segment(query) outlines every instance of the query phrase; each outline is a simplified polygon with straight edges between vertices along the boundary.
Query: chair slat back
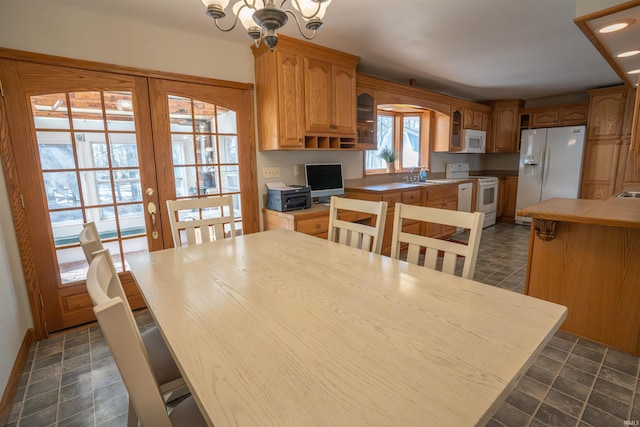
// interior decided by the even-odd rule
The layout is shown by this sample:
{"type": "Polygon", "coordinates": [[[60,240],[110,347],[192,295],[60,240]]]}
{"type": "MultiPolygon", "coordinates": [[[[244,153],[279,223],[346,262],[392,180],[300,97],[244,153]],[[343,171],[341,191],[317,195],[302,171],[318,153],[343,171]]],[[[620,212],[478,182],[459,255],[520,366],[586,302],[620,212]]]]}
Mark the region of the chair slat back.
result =
{"type": "Polygon", "coordinates": [[[461,277],[469,279],[473,278],[484,217],[484,213],[480,212],[471,213],[396,203],[395,209],[392,240],[391,257],[398,259],[400,255],[400,249],[402,244],[408,245],[407,252],[407,262],[420,265],[420,254],[424,248],[424,266],[435,270],[438,264],[439,254],[443,254],[442,259],[442,272],[455,275],[457,258],[461,256],[465,258],[461,277]],[[405,219],[446,225],[470,229],[469,242],[465,244],[402,232],[402,224],[405,219]]]}
{"type": "Polygon", "coordinates": [[[167,205],[173,240],[175,247],[196,244],[225,238],[225,225],[229,225],[229,234],[232,239],[236,234],[234,220],[233,199],[231,195],[226,196],[179,200],[168,200],[167,205]],[[191,211],[190,218],[180,220],[180,212],[191,211]],[[213,217],[202,217],[213,212],[220,215],[213,217]]]}
{"type": "Polygon", "coordinates": [[[377,202],[345,198],[341,198],[333,196],[331,199],[329,221],[328,240],[360,249],[380,254],[381,250],[388,203],[384,201],[377,202]],[[372,226],[354,222],[339,219],[338,210],[345,210],[358,212],[374,215],[375,225],[372,226]]]}
{"type": "Polygon", "coordinates": [[[103,245],[101,240],[96,226],[94,222],[90,222],[83,224],[83,228],[79,234],[78,238],[80,242],[86,259],[89,264],[93,257],[93,253],[103,249],[103,245]]]}
{"type": "Polygon", "coordinates": [[[87,289],[94,304],[94,312],[106,340],[110,348],[128,392],[130,401],[142,425],[170,427],[171,425],[158,383],[153,373],[145,347],[131,311],[122,298],[118,297],[110,297],[105,290],[118,277],[107,249],[100,252],[95,253],[87,274],[87,289]]]}

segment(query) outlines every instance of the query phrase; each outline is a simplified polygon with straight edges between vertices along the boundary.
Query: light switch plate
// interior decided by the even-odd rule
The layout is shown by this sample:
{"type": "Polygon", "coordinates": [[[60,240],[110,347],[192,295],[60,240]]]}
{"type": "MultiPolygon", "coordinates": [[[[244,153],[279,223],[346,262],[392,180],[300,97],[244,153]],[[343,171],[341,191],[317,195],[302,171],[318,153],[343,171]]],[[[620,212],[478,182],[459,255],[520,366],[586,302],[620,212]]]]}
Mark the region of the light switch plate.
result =
{"type": "Polygon", "coordinates": [[[263,170],[263,178],[279,178],[280,176],[280,168],[278,167],[264,167],[263,170]]]}

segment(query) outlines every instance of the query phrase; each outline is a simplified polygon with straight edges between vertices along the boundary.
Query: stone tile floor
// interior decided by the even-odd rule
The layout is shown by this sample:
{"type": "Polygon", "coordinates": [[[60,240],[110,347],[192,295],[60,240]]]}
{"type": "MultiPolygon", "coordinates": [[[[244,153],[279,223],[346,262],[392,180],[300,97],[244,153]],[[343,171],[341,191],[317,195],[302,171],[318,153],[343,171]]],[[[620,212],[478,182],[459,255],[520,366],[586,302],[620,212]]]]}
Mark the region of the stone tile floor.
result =
{"type": "MultiPolygon", "coordinates": [[[[600,427],[636,425],[640,424],[640,403],[639,358],[558,331],[487,425],[492,427],[559,426],[600,427]]],[[[128,403],[126,390],[98,326],[87,328],[53,336],[33,344],[21,380],[9,421],[9,426],[125,426],[128,403]]],[[[498,224],[483,231],[474,279],[484,283],[522,293],[525,281],[529,231],[528,227],[506,224],[498,224]]],[[[136,312],[136,319],[142,331],[154,324],[147,311],[136,312]]]]}

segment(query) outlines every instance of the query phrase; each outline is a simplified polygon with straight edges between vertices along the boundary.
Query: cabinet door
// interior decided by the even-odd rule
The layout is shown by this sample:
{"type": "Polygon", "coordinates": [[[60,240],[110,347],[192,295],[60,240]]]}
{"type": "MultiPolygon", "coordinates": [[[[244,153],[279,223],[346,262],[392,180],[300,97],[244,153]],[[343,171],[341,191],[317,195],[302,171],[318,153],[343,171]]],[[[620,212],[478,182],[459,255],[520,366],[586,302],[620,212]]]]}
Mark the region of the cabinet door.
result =
{"type": "Polygon", "coordinates": [[[605,200],[613,194],[617,170],[620,146],[619,141],[615,140],[609,140],[599,141],[587,141],[585,149],[585,156],[583,174],[583,182],[581,194],[581,198],[605,200]]]}
{"type": "MultiPolygon", "coordinates": [[[[457,197],[451,198],[445,199],[442,203],[442,208],[444,209],[456,211],[457,209],[457,197]]],[[[441,225],[441,233],[445,235],[453,235],[456,231],[456,227],[445,225],[441,225]]]]}
{"type": "Polygon", "coordinates": [[[586,105],[584,106],[574,107],[561,109],[559,112],[558,125],[561,126],[567,126],[582,125],[587,123],[588,111],[588,106],[586,105]]]}
{"type": "Polygon", "coordinates": [[[621,91],[612,93],[592,95],[590,101],[589,119],[588,128],[588,138],[616,138],[621,136],[626,98],[626,92],[621,91]]]}
{"type": "Polygon", "coordinates": [[[462,128],[462,119],[463,119],[461,110],[457,109],[452,111],[451,118],[451,131],[449,149],[450,152],[460,151],[462,147],[461,148],[462,128]]]}
{"type": "Polygon", "coordinates": [[[277,51],[278,61],[277,67],[278,71],[279,111],[278,117],[279,123],[279,145],[282,147],[303,147],[303,126],[302,91],[302,61],[300,55],[292,53],[286,53],[282,51],[277,51]]]}
{"type": "Polygon", "coordinates": [[[517,126],[518,114],[517,107],[509,106],[502,106],[500,105],[496,107],[496,122],[494,126],[493,144],[492,151],[495,152],[516,152],[517,134],[517,126]]]}
{"type": "Polygon", "coordinates": [[[332,128],[333,132],[342,134],[355,135],[356,131],[356,108],[355,69],[341,66],[333,65],[332,69],[333,81],[332,79],[333,117],[332,128]]]}
{"type": "Polygon", "coordinates": [[[357,143],[357,147],[361,149],[373,150],[377,150],[377,140],[376,136],[377,128],[377,113],[375,99],[373,96],[376,90],[368,89],[369,90],[359,89],[357,92],[357,134],[358,138],[357,143]]]}
{"type": "Polygon", "coordinates": [[[531,118],[531,128],[536,128],[553,127],[558,125],[558,113],[557,109],[552,111],[536,112],[532,113],[531,118]]]}
{"type": "MultiPolygon", "coordinates": [[[[482,130],[488,133],[490,131],[491,123],[491,115],[488,113],[482,113],[482,123],[481,130],[482,130]]],[[[489,137],[489,135],[486,136],[489,137]]]]}
{"type": "MultiPolygon", "coordinates": [[[[442,232],[443,227],[441,224],[425,222],[424,235],[428,237],[434,237],[439,236],[442,232]]],[[[443,201],[440,199],[437,200],[429,201],[426,204],[427,207],[437,208],[438,209],[442,209],[443,205],[443,201]]]]}
{"type": "Polygon", "coordinates": [[[483,125],[483,112],[475,111],[471,109],[463,109],[463,128],[470,129],[481,130],[483,125]]]}
{"type": "Polygon", "coordinates": [[[516,210],[516,198],[517,194],[518,178],[514,176],[510,176],[505,178],[505,185],[504,192],[505,190],[504,205],[504,213],[503,213],[505,217],[514,218],[516,210]]]}
{"type": "Polygon", "coordinates": [[[504,213],[505,199],[505,189],[506,177],[499,177],[498,186],[498,196],[496,212],[496,216],[497,218],[501,217],[504,213]]]}
{"type": "Polygon", "coordinates": [[[628,155],[626,161],[626,166],[624,176],[623,185],[636,184],[640,183],[640,149],[636,149],[635,151],[631,150],[628,151],[628,155]]]}
{"type": "Polygon", "coordinates": [[[307,57],[304,57],[304,89],[305,111],[305,132],[321,132],[328,133],[332,132],[332,124],[333,116],[332,109],[333,105],[332,86],[332,67],[329,62],[307,57]]]}

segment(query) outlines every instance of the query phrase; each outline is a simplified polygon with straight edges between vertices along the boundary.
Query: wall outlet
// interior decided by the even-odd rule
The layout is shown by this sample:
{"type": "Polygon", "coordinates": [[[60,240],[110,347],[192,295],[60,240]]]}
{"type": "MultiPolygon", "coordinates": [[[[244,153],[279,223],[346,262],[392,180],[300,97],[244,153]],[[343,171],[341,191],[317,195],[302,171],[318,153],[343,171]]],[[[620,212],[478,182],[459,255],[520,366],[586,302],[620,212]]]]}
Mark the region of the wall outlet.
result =
{"type": "Polygon", "coordinates": [[[300,165],[297,165],[297,164],[293,166],[293,175],[295,176],[299,176],[300,174],[300,165]]]}
{"type": "Polygon", "coordinates": [[[263,170],[263,175],[262,173],[263,178],[279,178],[280,176],[280,168],[278,167],[264,167],[263,170]]]}

